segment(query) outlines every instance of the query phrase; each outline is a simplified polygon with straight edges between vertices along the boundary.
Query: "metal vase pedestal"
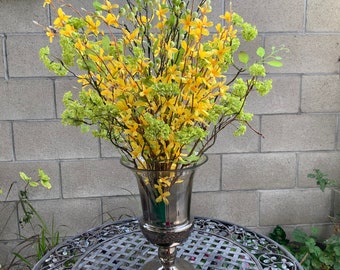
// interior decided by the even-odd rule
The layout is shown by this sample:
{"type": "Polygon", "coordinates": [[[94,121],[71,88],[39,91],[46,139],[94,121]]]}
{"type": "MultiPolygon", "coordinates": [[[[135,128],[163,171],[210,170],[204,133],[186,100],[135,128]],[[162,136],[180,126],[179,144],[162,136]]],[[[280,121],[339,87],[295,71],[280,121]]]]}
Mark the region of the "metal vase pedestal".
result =
{"type": "Polygon", "coordinates": [[[199,166],[206,162],[207,158],[205,154],[197,165],[176,170],[142,170],[131,167],[125,162],[121,163],[131,169],[134,173],[137,179],[143,213],[139,220],[141,231],[147,240],[158,247],[158,257],[153,260],[146,263],[142,269],[147,270],[190,270],[194,269],[190,263],[182,259],[176,257],[176,247],[186,240],[190,235],[193,224],[193,220],[190,214],[190,209],[193,179],[195,171],[199,166]]]}

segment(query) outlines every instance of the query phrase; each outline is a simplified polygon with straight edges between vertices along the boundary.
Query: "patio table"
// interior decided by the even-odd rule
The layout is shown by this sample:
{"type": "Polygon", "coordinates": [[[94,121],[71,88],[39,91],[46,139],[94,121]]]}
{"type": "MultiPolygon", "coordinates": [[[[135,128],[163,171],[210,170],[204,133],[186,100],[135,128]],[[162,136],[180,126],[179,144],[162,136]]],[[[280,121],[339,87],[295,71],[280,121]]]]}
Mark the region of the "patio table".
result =
{"type": "MultiPolygon", "coordinates": [[[[303,269],[296,259],[284,248],[269,238],[244,227],[224,221],[200,217],[195,217],[193,229],[189,238],[177,248],[177,256],[187,260],[197,269],[215,270],[220,269],[263,269],[267,270],[286,269],[303,269]]],[[[34,266],[33,270],[39,270],[86,269],[97,270],[112,269],[120,270],[127,269],[140,269],[145,263],[157,256],[157,248],[146,240],[139,229],[138,220],[134,218],[108,223],[91,229],[79,235],[68,239],[50,251],[34,266]]]]}

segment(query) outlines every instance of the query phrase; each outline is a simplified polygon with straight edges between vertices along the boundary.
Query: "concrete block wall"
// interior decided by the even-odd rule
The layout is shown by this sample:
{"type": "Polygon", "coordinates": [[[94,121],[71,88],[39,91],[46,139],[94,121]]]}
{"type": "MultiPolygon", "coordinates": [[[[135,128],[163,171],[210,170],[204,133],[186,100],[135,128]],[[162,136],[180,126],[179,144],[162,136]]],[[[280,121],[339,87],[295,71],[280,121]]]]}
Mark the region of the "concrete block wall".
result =
{"type": "MultiPolygon", "coordinates": [[[[316,167],[328,173],[330,178],[340,180],[340,80],[339,75],[340,39],[340,0],[286,0],[235,0],[232,8],[258,27],[259,33],[257,44],[267,47],[284,45],[291,51],[284,55],[284,67],[280,69],[270,69],[269,75],[274,81],[273,91],[262,99],[254,95],[246,107],[255,114],[252,126],[263,134],[264,139],[249,131],[244,137],[234,138],[227,129],[209,152],[209,161],[198,172],[195,179],[192,209],[193,215],[206,216],[227,220],[267,233],[277,224],[282,224],[289,230],[298,227],[308,228],[313,225],[321,228],[325,234],[329,233],[329,214],[335,212],[334,199],[330,191],[322,193],[306,175],[316,167]]],[[[49,221],[53,219],[65,235],[74,235],[110,219],[140,214],[137,188],[134,177],[119,164],[119,157],[110,144],[81,133],[77,128],[63,126],[60,122],[60,115],[63,109],[62,94],[76,84],[73,79],[57,77],[47,71],[39,61],[38,50],[49,42],[43,30],[32,23],[33,19],[47,26],[51,20],[48,10],[42,8],[43,0],[0,0],[0,185],[6,194],[12,183],[16,181],[6,202],[4,196],[0,196],[0,264],[6,255],[6,246],[13,246],[20,233],[31,233],[18,226],[18,214],[15,209],[16,194],[21,187],[18,174],[21,170],[34,177],[38,168],[42,168],[51,176],[53,188],[49,191],[37,189],[30,194],[34,205],[41,215],[49,221]]],[[[229,6],[229,0],[212,0],[216,21],[221,10],[229,6]]],[[[92,0],[86,0],[85,5],[90,8],[92,0]]]]}

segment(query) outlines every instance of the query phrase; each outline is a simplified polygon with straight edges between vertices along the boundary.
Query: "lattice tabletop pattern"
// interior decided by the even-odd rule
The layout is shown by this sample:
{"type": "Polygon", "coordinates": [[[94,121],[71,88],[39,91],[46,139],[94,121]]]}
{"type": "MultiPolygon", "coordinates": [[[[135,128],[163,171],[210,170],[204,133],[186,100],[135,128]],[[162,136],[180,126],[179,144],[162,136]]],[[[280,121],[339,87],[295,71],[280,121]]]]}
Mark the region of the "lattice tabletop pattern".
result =
{"type": "MultiPolygon", "coordinates": [[[[237,269],[241,270],[262,269],[268,270],[285,269],[303,269],[291,254],[271,239],[240,226],[218,220],[196,217],[193,230],[188,240],[178,247],[177,256],[186,259],[197,269],[215,270],[220,269],[237,269]]],[[[137,219],[129,219],[100,226],[68,240],[52,250],[35,266],[33,270],[91,269],[106,270],[110,269],[123,270],[139,269],[148,261],[157,256],[157,248],[148,242],[141,233],[137,219]]]]}

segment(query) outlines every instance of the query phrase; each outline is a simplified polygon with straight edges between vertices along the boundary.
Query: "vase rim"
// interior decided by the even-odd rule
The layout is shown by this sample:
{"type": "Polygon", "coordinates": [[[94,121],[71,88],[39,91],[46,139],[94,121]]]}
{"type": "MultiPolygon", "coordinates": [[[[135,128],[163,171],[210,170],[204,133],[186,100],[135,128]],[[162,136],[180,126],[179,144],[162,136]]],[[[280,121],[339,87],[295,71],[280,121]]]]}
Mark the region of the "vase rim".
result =
{"type": "Polygon", "coordinates": [[[199,167],[208,161],[208,156],[205,154],[203,154],[199,159],[198,161],[190,165],[177,169],[166,169],[164,170],[150,169],[136,168],[132,162],[128,160],[123,157],[121,157],[120,162],[123,166],[132,170],[141,172],[146,171],[150,172],[151,171],[165,171],[174,172],[179,171],[192,170],[197,168],[198,167],[199,167]]]}

